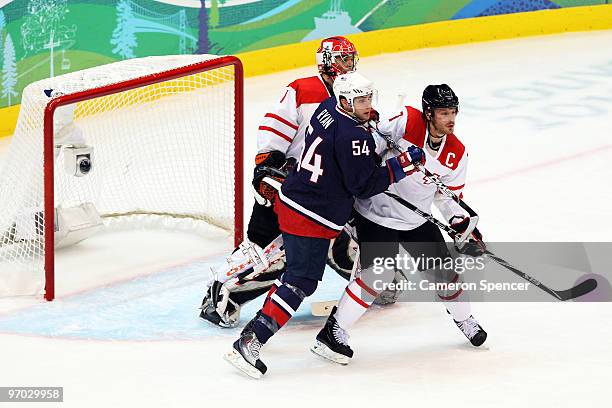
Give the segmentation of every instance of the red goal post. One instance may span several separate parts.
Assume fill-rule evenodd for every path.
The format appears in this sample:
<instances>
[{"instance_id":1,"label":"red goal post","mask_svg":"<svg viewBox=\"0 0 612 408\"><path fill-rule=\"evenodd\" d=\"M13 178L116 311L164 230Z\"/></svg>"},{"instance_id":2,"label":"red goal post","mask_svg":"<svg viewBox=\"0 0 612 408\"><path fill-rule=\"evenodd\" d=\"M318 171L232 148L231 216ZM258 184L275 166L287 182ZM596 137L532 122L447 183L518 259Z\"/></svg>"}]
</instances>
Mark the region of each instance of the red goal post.
<instances>
[{"instance_id":1,"label":"red goal post","mask_svg":"<svg viewBox=\"0 0 612 408\"><path fill-rule=\"evenodd\" d=\"M183 57L190 62L178 67L175 60L171 69L164 69L165 64L161 63L159 71L147 66L146 75L131 77L138 59L119 62L113 64L122 80L89 88L86 83L74 92L66 91L50 100L44 108L43 133L43 153L44 239L39 245L44 245L44 255L45 299L51 301L55 296L55 226L56 210L58 206L58 193L63 196L65 187L63 183L69 185L74 181L58 181L58 177L68 178L58 166L57 139L57 112L60 108L93 101L103 101L92 116L103 116L115 108L107 106L106 97L131 110L141 102L126 102L131 96L130 92L139 93L141 89L147 89L146 104L155 107L167 99L179 98L186 109L194 109L189 113L191 117L176 119L176 134L183 134L190 131L191 122L204 122L192 125L194 129L200 129L206 133L203 137L202 144L207 145L215 144L218 138L227 138L227 134L232 133L233 141L224 141L225 151L233 142L233 152L228 152L228 157L233 154L233 173L231 177L224 189L234 189L230 192L222 191L224 203L212 203L219 207L215 211L226 211L233 206L233 222L228 223L225 219L216 223L215 219L216 215L192 214L195 204L190 204L189 208L179 209L176 217L210 221L214 224L228 230L232 228L235 246L243 240L243 161L244 91L243 68L239 59L233 56L200 56L202 60L191 63L193 57L198 60L198 56L168 56L179 61ZM201 168L201 183L220 189L215 179L215 172L223 171L224 178L231 169L217 169L213 163L209 168ZM164 132L167 136L172 153L180 156L169 161L181 162L182 152L172 143L181 143L178 136L174 140L175 130L170 126ZM183 200L176 200L181 204L194 196L221 195L218 191L213 192L199 191L193 194L189 191L198 182L193 180L188 185L181 187L188 196ZM134 209L120 210L111 209L112 216L148 213L146 208L142 210L142 203L135 203ZM100 149L93 140L95 151L92 174L103 171L104 162L97 163ZM206 102L206 91L224 87L223 96ZM154 168L163 167L159 174L166 174L174 172L175 163L155 164ZM172 217L174 209L163 208L151 210L151 214ZM183 94L192 92L203 97L202 101L198 100L195 106L190 106L189 98ZM126 131L118 143L117 150L123 150L124 140L131 139L133 132ZM165 192L159 195L164 197L179 194L172 187L172 182L166 182L170 187L164 187L171 193ZM214 114L208 120L199 117L208 115L211 110L224 115L225 119L217 119ZM105 65L82 71L90 72L90 76L96 77L96 72L103 72ZM193 78L198 78L197 89L184 92ZM154 145L150 149L157 158L170 155L166 152L157 152ZM123 76L121 64L131 62L132 72L128 70ZM150 144L145 140L136 143L135 150ZM170 123L174 121L172 110L176 108L173 104L166 122ZM151 117L151 129L159 127L152 122L158 118L154 112ZM163 57L150 57L146 62L163 61ZM124 165L124 171L132 171L131 162ZM95 203L104 218L102 207L109 205ZM98 195L105 195L99 192L107 187L97 186ZM55 77L53 83L61 83L61 77ZM233 82L233 96L229 90L230 82ZM120 202L124 196L118 195L115 201ZM19 123L14 138L19 137ZM233 124L231 124L232 114L226 111L233 109ZM161 197L154 197L148 201L157 201ZM218 167L223 164L224 158L220 158ZM188 163L185 177L189 176L189 167ZM145 119L142 127L150 126ZM75 72L65 75L74 78ZM233 69L233 74L222 70ZM219 77L212 74L223 71ZM203 162L212 158L202 157ZM123 126L115 124L120 131ZM192 164L197 157L189 159ZM142 132L146 137L147 132L145 128ZM84 131L85 138L89 136L88 132ZM132 183L143 183L141 179ZM215 129L217 120L220 128ZM200 138L198 134L189 137ZM220 155L218 151L210 156ZM217 197L203 197L211 200ZM233 98L233 102L227 102L229 98ZM88 178L83 176L78 182ZM106 130L107 134L116 132ZM188 145L184 150L191 150ZM227 203L231 198L234 203ZM207 176L214 180L206 180Z\"/></svg>"}]
</instances>

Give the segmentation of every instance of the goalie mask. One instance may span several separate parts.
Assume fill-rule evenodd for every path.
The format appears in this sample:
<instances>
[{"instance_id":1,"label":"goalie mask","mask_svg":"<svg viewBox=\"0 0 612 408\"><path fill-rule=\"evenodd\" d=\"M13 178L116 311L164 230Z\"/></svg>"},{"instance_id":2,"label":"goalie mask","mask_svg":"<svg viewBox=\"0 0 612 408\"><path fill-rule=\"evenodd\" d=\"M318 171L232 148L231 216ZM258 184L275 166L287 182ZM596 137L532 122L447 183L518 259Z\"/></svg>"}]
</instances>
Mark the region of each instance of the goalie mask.
<instances>
[{"instance_id":1,"label":"goalie mask","mask_svg":"<svg viewBox=\"0 0 612 408\"><path fill-rule=\"evenodd\" d=\"M343 75L339 75L334 82L333 89L338 105L341 106L341 97L346 99L350 107L354 110L354 102L355 98L363 96L372 95L372 105L376 104L377 92L372 81L360 74L355 72L351 72Z\"/></svg>"},{"instance_id":2,"label":"goalie mask","mask_svg":"<svg viewBox=\"0 0 612 408\"><path fill-rule=\"evenodd\" d=\"M358 54L354 44L344 37L338 36L323 39L317 52L316 57L319 73L328 75L333 78L341 74L355 71L358 60Z\"/></svg>"}]
</instances>

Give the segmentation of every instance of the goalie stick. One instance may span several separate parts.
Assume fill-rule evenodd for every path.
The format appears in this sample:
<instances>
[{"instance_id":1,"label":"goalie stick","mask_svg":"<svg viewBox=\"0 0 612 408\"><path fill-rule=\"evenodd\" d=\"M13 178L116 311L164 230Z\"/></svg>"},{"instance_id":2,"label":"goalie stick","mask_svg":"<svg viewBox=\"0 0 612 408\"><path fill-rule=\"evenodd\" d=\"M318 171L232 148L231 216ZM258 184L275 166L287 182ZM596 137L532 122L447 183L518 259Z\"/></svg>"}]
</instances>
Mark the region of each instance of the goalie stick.
<instances>
[{"instance_id":1,"label":"goalie stick","mask_svg":"<svg viewBox=\"0 0 612 408\"><path fill-rule=\"evenodd\" d=\"M497 256L489 250L485 250L485 254L495 262L536 286L545 292L562 301L570 300L584 295L594 290L597 286L597 280L590 278L571 288L564 290L553 290L536 279L524 272L513 266L502 258ZM453 228L441 222L430 214L419 209L411 203L392 193L388 192L383 193L392 198L402 205L408 208L417 214L430 221L449 234L455 234L456 232Z\"/></svg>"}]
</instances>

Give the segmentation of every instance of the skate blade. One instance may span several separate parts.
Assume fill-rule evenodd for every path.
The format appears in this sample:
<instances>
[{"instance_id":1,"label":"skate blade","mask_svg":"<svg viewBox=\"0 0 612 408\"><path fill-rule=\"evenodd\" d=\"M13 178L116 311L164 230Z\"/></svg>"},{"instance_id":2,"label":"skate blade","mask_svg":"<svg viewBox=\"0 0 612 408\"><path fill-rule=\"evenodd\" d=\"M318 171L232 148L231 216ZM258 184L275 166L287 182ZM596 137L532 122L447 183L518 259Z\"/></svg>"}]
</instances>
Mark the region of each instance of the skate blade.
<instances>
[{"instance_id":1,"label":"skate blade","mask_svg":"<svg viewBox=\"0 0 612 408\"><path fill-rule=\"evenodd\" d=\"M310 350L315 354L326 359L341 365L347 365L351 359L344 355L335 352L323 343L317 340Z\"/></svg>"},{"instance_id":2,"label":"skate blade","mask_svg":"<svg viewBox=\"0 0 612 408\"><path fill-rule=\"evenodd\" d=\"M236 351L232 350L231 352L226 353L223 357L226 361L250 377L255 379L259 379L262 377L262 373L250 364Z\"/></svg>"}]
</instances>

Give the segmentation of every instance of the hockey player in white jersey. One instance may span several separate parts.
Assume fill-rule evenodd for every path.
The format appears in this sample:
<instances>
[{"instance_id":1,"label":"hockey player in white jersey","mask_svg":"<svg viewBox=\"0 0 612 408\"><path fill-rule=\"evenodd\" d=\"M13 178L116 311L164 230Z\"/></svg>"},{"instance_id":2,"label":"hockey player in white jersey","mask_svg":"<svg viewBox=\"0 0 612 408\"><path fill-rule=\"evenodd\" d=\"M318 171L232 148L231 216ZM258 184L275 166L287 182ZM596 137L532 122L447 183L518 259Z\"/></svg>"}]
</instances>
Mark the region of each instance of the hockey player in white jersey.
<instances>
[{"instance_id":1,"label":"hockey player in white jersey","mask_svg":"<svg viewBox=\"0 0 612 408\"><path fill-rule=\"evenodd\" d=\"M410 146L422 147L426 155L425 168L437 175L443 183L461 197L465 185L468 155L464 145L453 133L459 102L457 96L447 84L427 86L423 93L422 104L423 112L409 106L378 123L379 132L390 137L405 150ZM400 243L410 253L419 253L444 259L450 255L439 228L385 194L380 194L371 198L356 200L356 226L361 249L365 243ZM348 331L370 306L378 294L364 276L358 276L347 285L337 307L333 309L324 327L317 336L312 352L340 364L347 364L353 353L348 343ZM431 208L434 203L455 230L469 234L468 243L458 248L460 252L473 256L481 256L485 248L481 235L477 228L467 232L469 217L466 211L450 198L441 194L435 184L429 182L421 172L416 172L391 186L389 190L410 202L424 212L431 213ZM458 327L474 346L480 346L486 340L487 334L473 317L469 301L461 290L437 294ZM361 251L360 262L363 270L372 265L374 254ZM384 256L393 258L398 252L399 246L390 245L387 253L376 252L376 257ZM455 282L461 278L453 271L442 279ZM382 141L384 148L389 147Z\"/></svg>"},{"instance_id":2,"label":"hockey player in white jersey","mask_svg":"<svg viewBox=\"0 0 612 408\"><path fill-rule=\"evenodd\" d=\"M263 180L265 176L282 182L299 157L304 144L304 135L312 114L321 102L333 95L332 86L337 75L355 71L358 60L357 48L347 39L339 36L323 39L316 54L319 75L297 79L289 84L283 91L274 107L265 115L258 128L257 137L258 148L255 163L253 186L256 200L248 226L246 240L221 264L213 268L213 278L209 281L206 295L202 303L200 317L222 327L234 327L238 322L242 305L267 292L274 282L284 271L285 260L277 217L272 208L272 203L277 191ZM350 277L356 245L344 232L334 242L330 249L328 264L346 279Z\"/></svg>"}]
</instances>

